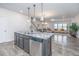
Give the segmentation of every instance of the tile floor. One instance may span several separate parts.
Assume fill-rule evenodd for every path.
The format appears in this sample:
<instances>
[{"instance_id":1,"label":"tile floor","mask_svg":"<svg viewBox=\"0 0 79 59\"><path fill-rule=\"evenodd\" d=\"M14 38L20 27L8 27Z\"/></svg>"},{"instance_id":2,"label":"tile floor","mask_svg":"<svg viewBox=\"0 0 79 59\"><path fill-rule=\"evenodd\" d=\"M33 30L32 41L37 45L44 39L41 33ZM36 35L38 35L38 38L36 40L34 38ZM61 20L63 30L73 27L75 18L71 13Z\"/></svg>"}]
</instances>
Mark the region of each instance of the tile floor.
<instances>
[{"instance_id":1,"label":"tile floor","mask_svg":"<svg viewBox=\"0 0 79 59\"><path fill-rule=\"evenodd\" d=\"M56 34L55 32L54 37L52 37L52 56L79 56L79 39L76 39L67 34ZM29 56L29 54L28 54L21 49L19 47L15 46L13 42L9 42L5 43L0 43L0 56Z\"/></svg>"}]
</instances>

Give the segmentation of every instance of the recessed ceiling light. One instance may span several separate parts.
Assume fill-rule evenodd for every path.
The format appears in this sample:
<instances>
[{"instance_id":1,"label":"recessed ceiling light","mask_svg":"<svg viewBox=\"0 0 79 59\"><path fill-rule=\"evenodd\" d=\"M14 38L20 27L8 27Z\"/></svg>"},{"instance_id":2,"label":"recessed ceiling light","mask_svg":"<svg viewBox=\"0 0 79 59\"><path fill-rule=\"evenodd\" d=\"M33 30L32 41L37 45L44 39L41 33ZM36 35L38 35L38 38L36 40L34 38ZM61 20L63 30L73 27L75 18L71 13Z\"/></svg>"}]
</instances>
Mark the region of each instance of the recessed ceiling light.
<instances>
[{"instance_id":1,"label":"recessed ceiling light","mask_svg":"<svg viewBox=\"0 0 79 59\"><path fill-rule=\"evenodd\" d=\"M18 11L22 13L23 13L23 10Z\"/></svg>"},{"instance_id":2,"label":"recessed ceiling light","mask_svg":"<svg viewBox=\"0 0 79 59\"><path fill-rule=\"evenodd\" d=\"M51 21L55 21L55 19L51 19Z\"/></svg>"}]
</instances>

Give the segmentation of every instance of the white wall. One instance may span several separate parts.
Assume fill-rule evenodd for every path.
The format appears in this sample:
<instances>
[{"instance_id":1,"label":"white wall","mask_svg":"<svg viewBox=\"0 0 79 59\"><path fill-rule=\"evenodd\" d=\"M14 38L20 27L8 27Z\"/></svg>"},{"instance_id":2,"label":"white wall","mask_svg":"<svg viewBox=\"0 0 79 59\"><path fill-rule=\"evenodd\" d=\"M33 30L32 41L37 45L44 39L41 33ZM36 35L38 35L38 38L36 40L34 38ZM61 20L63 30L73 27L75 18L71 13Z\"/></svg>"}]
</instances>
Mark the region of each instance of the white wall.
<instances>
[{"instance_id":1,"label":"white wall","mask_svg":"<svg viewBox=\"0 0 79 59\"><path fill-rule=\"evenodd\" d=\"M14 32L21 31L29 31L30 25L30 21L28 21L27 16L20 14L16 12L10 11L6 9L0 8L0 43L5 42L6 42L14 40Z\"/></svg>"},{"instance_id":2,"label":"white wall","mask_svg":"<svg viewBox=\"0 0 79 59\"><path fill-rule=\"evenodd\" d=\"M75 17L73 21L79 24L79 15L75 16Z\"/></svg>"}]
</instances>

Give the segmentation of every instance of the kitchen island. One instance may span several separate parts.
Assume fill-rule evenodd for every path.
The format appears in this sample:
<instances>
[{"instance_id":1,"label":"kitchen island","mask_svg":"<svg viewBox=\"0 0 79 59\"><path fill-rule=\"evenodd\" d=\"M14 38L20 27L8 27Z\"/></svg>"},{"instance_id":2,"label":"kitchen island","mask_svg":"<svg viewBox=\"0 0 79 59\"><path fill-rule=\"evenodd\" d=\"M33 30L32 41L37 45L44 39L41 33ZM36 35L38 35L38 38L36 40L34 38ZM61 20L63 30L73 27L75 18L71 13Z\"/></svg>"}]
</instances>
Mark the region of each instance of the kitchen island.
<instances>
[{"instance_id":1,"label":"kitchen island","mask_svg":"<svg viewBox=\"0 0 79 59\"><path fill-rule=\"evenodd\" d=\"M28 33L22 32L15 32L14 34L15 38L14 42L16 43L14 44L21 48L28 53L30 54L28 55L37 56L35 55L40 56L51 56L52 54L52 45L51 47L52 43L52 39L53 33L49 33L43 32L44 33L40 32L32 32Z\"/></svg>"}]
</instances>

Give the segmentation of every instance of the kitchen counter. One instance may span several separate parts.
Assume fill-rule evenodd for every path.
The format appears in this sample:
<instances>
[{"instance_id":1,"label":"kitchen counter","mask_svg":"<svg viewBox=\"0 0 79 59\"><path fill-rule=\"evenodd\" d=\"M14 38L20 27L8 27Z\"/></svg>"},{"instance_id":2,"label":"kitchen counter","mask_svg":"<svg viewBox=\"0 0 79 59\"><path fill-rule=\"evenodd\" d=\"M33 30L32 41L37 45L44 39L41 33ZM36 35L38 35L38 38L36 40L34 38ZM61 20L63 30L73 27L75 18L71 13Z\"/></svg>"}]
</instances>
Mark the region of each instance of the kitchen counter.
<instances>
[{"instance_id":1,"label":"kitchen counter","mask_svg":"<svg viewBox=\"0 0 79 59\"><path fill-rule=\"evenodd\" d=\"M30 33L22 32L15 32L14 37L15 35L15 45L16 45L21 48L27 52L31 55L36 56L34 55L43 56L48 56L52 55L52 45L51 47L52 43L52 39L53 33L49 33L43 32L44 33L40 32L28 32Z\"/></svg>"},{"instance_id":2,"label":"kitchen counter","mask_svg":"<svg viewBox=\"0 0 79 59\"><path fill-rule=\"evenodd\" d=\"M48 39L53 35L53 33L49 33L45 32L41 33L43 32L28 32L30 33L26 32L28 33L24 32L16 32L18 33L26 35L32 37L34 37L47 40Z\"/></svg>"}]
</instances>

